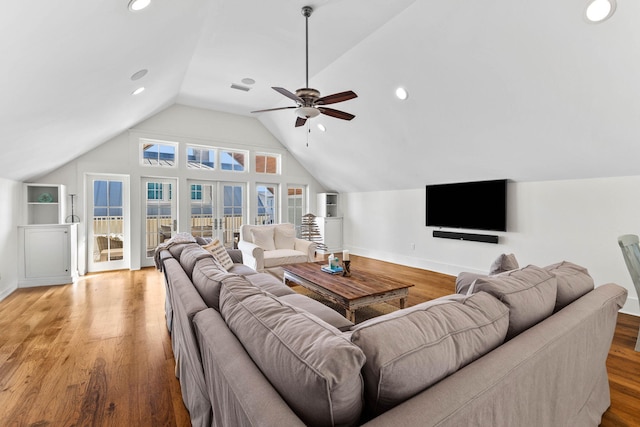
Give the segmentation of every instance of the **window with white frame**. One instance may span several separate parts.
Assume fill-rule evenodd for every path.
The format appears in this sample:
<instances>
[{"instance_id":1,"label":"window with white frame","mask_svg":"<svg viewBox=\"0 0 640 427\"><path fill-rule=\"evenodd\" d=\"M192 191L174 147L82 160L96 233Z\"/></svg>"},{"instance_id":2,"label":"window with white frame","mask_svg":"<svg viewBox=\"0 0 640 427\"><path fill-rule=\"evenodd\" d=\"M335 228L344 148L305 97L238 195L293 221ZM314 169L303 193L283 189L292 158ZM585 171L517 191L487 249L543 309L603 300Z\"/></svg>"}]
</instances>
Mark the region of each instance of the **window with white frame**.
<instances>
[{"instance_id":1,"label":"window with white frame","mask_svg":"<svg viewBox=\"0 0 640 427\"><path fill-rule=\"evenodd\" d=\"M141 146L141 163L144 165L166 167L176 167L176 152L177 144L175 143L161 141L141 140L140 148Z\"/></svg>"},{"instance_id":2,"label":"window with white frame","mask_svg":"<svg viewBox=\"0 0 640 427\"><path fill-rule=\"evenodd\" d=\"M219 151L220 157L220 169L225 171L246 172L246 164L247 152L243 151L238 151L222 149Z\"/></svg>"},{"instance_id":3,"label":"window with white frame","mask_svg":"<svg viewBox=\"0 0 640 427\"><path fill-rule=\"evenodd\" d=\"M261 153L256 153L255 168L255 172L259 173L272 174L280 174L280 156L275 154Z\"/></svg>"},{"instance_id":4,"label":"window with white frame","mask_svg":"<svg viewBox=\"0 0 640 427\"><path fill-rule=\"evenodd\" d=\"M211 170L215 169L215 156L216 150L211 148L206 147L202 147L187 145L187 168L198 169Z\"/></svg>"},{"instance_id":5,"label":"window with white frame","mask_svg":"<svg viewBox=\"0 0 640 427\"><path fill-rule=\"evenodd\" d=\"M289 185L287 191L287 200L288 222L293 223L299 237L299 231L302 224L302 220L306 207L306 186L300 185Z\"/></svg>"},{"instance_id":6,"label":"window with white frame","mask_svg":"<svg viewBox=\"0 0 640 427\"><path fill-rule=\"evenodd\" d=\"M260 225L265 224L275 224L277 221L277 193L278 189L277 185L271 184L256 184L257 208L257 213L256 224Z\"/></svg>"}]
</instances>

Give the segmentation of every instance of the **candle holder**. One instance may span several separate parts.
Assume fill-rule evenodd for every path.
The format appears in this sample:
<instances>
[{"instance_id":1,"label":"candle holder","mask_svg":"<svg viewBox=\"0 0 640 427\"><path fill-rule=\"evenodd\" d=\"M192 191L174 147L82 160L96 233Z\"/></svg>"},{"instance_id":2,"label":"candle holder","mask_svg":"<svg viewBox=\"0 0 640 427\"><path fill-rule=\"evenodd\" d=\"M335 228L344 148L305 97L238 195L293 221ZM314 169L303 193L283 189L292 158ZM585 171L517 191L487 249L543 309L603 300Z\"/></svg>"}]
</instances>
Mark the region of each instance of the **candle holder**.
<instances>
[{"instance_id":1,"label":"candle holder","mask_svg":"<svg viewBox=\"0 0 640 427\"><path fill-rule=\"evenodd\" d=\"M343 276L345 277L349 277L351 276L350 267L350 261L348 260L344 261L343 262Z\"/></svg>"}]
</instances>

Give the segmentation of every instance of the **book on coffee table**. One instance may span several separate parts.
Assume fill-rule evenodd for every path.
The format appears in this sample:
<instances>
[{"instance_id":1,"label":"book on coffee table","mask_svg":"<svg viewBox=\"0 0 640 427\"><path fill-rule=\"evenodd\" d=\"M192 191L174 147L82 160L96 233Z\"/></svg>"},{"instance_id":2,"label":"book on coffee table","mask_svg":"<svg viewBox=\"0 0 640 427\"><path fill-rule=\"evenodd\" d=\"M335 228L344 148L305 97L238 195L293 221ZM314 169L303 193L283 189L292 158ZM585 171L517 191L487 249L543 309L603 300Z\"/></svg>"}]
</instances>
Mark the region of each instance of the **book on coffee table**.
<instances>
[{"instance_id":1,"label":"book on coffee table","mask_svg":"<svg viewBox=\"0 0 640 427\"><path fill-rule=\"evenodd\" d=\"M321 268L321 270L327 273L331 274L335 274L343 272L343 268L339 266L336 266L332 268L328 265L323 265Z\"/></svg>"}]
</instances>

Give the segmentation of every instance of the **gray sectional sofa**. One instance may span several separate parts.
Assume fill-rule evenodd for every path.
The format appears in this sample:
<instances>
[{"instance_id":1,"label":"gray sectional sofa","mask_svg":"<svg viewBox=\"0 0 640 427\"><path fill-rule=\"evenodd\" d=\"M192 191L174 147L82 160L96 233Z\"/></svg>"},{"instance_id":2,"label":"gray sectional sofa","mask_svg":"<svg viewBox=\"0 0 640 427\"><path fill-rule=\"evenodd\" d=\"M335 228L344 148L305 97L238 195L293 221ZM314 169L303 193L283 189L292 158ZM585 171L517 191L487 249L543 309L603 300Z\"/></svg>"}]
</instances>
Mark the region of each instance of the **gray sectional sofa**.
<instances>
[{"instance_id":1,"label":"gray sectional sofa","mask_svg":"<svg viewBox=\"0 0 640 427\"><path fill-rule=\"evenodd\" d=\"M610 403L606 363L619 309L626 299L627 291L614 283L595 287L586 270L567 262L544 268L529 266L494 276L481 277L463 294L456 294L411 307L355 325L322 304L298 294L268 273L257 273L241 263L240 254L230 251L235 264L226 272L212 255L195 243L167 244L158 253L158 264L165 273L167 289L166 316L182 392L193 426L393 426L514 426L597 426Z\"/></svg>"}]
</instances>

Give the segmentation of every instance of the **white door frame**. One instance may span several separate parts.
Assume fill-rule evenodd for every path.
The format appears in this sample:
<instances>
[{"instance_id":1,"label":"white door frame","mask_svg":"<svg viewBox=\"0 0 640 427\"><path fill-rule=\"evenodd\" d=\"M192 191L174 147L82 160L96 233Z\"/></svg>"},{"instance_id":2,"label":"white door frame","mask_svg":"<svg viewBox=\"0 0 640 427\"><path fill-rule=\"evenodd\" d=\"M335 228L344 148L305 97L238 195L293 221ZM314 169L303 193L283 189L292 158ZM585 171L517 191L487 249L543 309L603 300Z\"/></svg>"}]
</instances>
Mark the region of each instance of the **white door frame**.
<instances>
[{"instance_id":1,"label":"white door frame","mask_svg":"<svg viewBox=\"0 0 640 427\"><path fill-rule=\"evenodd\" d=\"M140 220L141 226L140 230L141 252L140 263L141 267L154 266L154 249L150 245L156 245L176 234L177 229L178 219L178 204L179 196L178 179L170 177L153 177L143 176L141 179L140 195L141 205ZM147 224L147 214L148 183L157 183L163 185L160 190L162 198L158 204L158 208L168 208L168 218L162 219L163 225ZM147 235L147 227L153 226L153 231ZM170 228L161 233L161 226ZM164 185L171 185L167 189Z\"/></svg>"}]
</instances>

